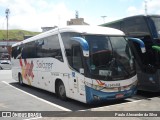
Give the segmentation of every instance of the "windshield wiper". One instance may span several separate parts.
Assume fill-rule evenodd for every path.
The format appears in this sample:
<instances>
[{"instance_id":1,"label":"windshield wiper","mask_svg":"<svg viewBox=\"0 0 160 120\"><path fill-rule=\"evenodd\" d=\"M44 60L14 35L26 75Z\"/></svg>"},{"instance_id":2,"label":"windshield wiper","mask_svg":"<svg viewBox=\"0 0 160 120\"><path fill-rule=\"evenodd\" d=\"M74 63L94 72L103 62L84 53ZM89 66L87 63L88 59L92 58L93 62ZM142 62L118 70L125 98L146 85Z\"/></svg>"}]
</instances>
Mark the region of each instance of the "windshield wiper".
<instances>
[{"instance_id":1,"label":"windshield wiper","mask_svg":"<svg viewBox=\"0 0 160 120\"><path fill-rule=\"evenodd\" d=\"M109 65L109 67L108 71L111 71L115 63L116 59L115 58L111 58L113 59L108 63ZM110 72L108 72L107 76L106 74L105 80L112 79L112 73ZM108 66L107 64L106 67L107 66Z\"/></svg>"}]
</instances>

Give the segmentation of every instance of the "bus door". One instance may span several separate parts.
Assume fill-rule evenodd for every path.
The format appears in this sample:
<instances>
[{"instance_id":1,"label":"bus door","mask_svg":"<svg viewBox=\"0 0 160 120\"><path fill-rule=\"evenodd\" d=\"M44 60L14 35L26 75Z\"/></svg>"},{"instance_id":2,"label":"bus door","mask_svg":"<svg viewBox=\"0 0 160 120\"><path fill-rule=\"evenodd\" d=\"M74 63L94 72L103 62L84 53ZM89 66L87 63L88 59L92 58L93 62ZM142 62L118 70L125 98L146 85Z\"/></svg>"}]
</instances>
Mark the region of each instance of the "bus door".
<instances>
[{"instance_id":1,"label":"bus door","mask_svg":"<svg viewBox=\"0 0 160 120\"><path fill-rule=\"evenodd\" d=\"M71 76L69 81L70 89L70 93L71 97L73 97L75 99L82 99L83 101L84 93L83 89L84 81L84 69L82 59L82 55L80 46L75 45L73 46L72 47L72 66L74 70L72 70Z\"/></svg>"},{"instance_id":2,"label":"bus door","mask_svg":"<svg viewBox=\"0 0 160 120\"><path fill-rule=\"evenodd\" d=\"M90 51L85 51L84 53L84 47L86 43L87 44L86 46L88 45L85 40L80 38L74 38L72 42L72 59L71 57L72 61L72 68L73 68L69 82L70 88L70 93L71 97L75 98L73 99L78 99L78 100L86 102L84 101L85 99L85 89L84 84L85 80L84 73L84 65L83 58L88 56L89 52ZM83 42L85 41L85 43Z\"/></svg>"}]
</instances>

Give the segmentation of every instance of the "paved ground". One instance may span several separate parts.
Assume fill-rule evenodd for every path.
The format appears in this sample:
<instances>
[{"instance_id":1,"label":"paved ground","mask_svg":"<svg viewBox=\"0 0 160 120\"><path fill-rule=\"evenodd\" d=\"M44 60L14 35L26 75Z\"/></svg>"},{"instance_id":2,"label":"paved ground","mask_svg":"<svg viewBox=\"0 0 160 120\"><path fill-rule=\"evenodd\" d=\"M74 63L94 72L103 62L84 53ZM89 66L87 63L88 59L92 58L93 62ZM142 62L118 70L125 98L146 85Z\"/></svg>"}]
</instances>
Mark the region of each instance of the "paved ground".
<instances>
[{"instance_id":1,"label":"paved ground","mask_svg":"<svg viewBox=\"0 0 160 120\"><path fill-rule=\"evenodd\" d=\"M126 120L130 119L131 120L156 120L160 119L160 117L152 117L158 115L160 116L160 93L154 93L139 91L138 94L131 98L121 101L107 102L102 104L90 106L70 99L66 102L59 99L52 93L32 87L26 86L20 86L17 82L12 79L11 71L7 71L3 70L1 71L0 72L0 111L19 111L17 112L41 111L42 113L42 119L41 117L37 118L31 118L29 119L52 120L58 120L56 119L65 120L70 120L77 119L75 120L88 119L99 120L99 119L103 120L110 119ZM147 115L151 117L123 117L127 115L127 114L138 115ZM13 120L21 120L22 118L19 118L15 117L10 119ZM45 111L44 113L51 117L45 118L42 111ZM7 120L11 118L1 118L0 119L0 120L3 119ZM73 111L69 113L67 112L66 114L66 111ZM149 111L147 112L142 112L144 111ZM49 111L49 112L46 113L46 111Z\"/></svg>"},{"instance_id":2,"label":"paved ground","mask_svg":"<svg viewBox=\"0 0 160 120\"><path fill-rule=\"evenodd\" d=\"M124 103L116 105L107 106L96 108L94 108L84 111L85 113L80 112L74 113L68 113L64 115L61 115L65 117L44 118L39 119L42 120L75 120L73 119L80 120L86 119L91 120L111 120L147 120L160 120L160 99L159 97L154 97L156 98L152 98L149 100L141 100L133 102ZM90 116L88 117L80 117L82 116ZM70 116L77 116L75 117L69 117ZM113 117L107 117L109 116L111 116ZM112 116L116 116L117 117L114 117ZM134 116L136 117L131 117ZM66 117L67 115L68 117ZM158 115L159 117L157 117ZM91 116L93 117L90 117ZM97 117L98 116L100 117ZM145 117L146 116L148 117Z\"/></svg>"}]
</instances>

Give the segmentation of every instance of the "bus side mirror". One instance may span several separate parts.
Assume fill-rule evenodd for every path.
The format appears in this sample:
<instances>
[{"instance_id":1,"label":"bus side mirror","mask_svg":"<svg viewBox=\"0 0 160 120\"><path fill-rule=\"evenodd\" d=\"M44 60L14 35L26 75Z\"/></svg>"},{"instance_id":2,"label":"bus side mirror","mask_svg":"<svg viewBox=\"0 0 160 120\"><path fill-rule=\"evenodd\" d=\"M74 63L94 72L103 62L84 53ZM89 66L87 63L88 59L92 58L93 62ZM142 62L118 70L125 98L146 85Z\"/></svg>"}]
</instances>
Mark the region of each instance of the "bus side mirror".
<instances>
[{"instance_id":1,"label":"bus side mirror","mask_svg":"<svg viewBox=\"0 0 160 120\"><path fill-rule=\"evenodd\" d=\"M83 56L88 57L89 57L89 47L88 42L84 39L80 37L73 37L70 39L79 43L81 47L83 52Z\"/></svg>"},{"instance_id":2,"label":"bus side mirror","mask_svg":"<svg viewBox=\"0 0 160 120\"><path fill-rule=\"evenodd\" d=\"M158 46L154 45L153 47L152 45L152 49L157 50L155 51L160 52L160 46Z\"/></svg>"},{"instance_id":3,"label":"bus side mirror","mask_svg":"<svg viewBox=\"0 0 160 120\"><path fill-rule=\"evenodd\" d=\"M146 52L145 44L144 43L141 39L135 38L128 38L128 40L135 42L139 44L141 49L141 52L144 53Z\"/></svg>"}]
</instances>

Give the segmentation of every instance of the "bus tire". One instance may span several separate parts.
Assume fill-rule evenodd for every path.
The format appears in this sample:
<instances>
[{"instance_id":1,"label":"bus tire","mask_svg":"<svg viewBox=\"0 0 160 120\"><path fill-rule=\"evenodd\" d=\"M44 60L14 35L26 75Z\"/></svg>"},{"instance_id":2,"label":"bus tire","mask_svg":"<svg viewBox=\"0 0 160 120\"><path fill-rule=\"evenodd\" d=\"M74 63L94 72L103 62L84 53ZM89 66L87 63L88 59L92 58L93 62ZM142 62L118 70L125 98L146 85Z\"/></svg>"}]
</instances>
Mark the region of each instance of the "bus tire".
<instances>
[{"instance_id":1,"label":"bus tire","mask_svg":"<svg viewBox=\"0 0 160 120\"><path fill-rule=\"evenodd\" d=\"M2 66L1 68L0 66L0 70L3 70Z\"/></svg>"},{"instance_id":2,"label":"bus tire","mask_svg":"<svg viewBox=\"0 0 160 120\"><path fill-rule=\"evenodd\" d=\"M22 87L24 85L22 75L20 74L18 75L19 83Z\"/></svg>"},{"instance_id":3,"label":"bus tire","mask_svg":"<svg viewBox=\"0 0 160 120\"><path fill-rule=\"evenodd\" d=\"M65 87L62 81L59 81L57 85L56 92L58 96L61 100L66 100L66 98L67 100Z\"/></svg>"}]
</instances>

